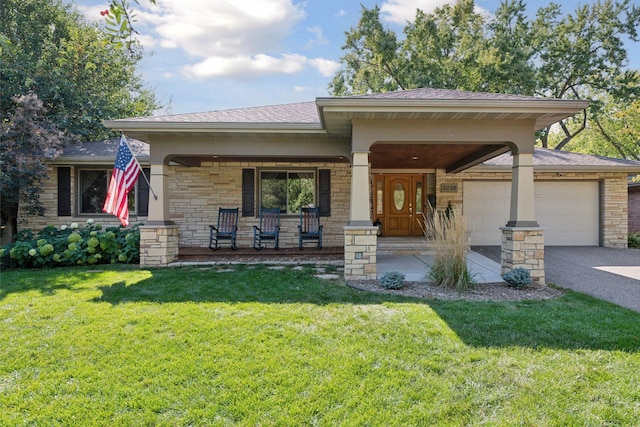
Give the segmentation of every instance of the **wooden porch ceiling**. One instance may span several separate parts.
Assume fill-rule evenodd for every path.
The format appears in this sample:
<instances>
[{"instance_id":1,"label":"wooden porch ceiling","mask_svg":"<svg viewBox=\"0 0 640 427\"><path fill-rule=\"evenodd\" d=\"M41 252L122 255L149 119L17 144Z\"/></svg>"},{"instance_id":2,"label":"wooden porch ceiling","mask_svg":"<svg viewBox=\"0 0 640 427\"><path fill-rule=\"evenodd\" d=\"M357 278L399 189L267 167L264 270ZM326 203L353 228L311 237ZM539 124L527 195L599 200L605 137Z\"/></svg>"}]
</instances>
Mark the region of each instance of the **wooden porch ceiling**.
<instances>
[{"instance_id":1,"label":"wooden porch ceiling","mask_svg":"<svg viewBox=\"0 0 640 427\"><path fill-rule=\"evenodd\" d=\"M369 157L372 169L444 169L448 172L457 172L503 153L508 150L504 145L492 144L388 144L380 143L372 145ZM287 157L261 156L213 156L175 156L171 160L176 163L191 167L199 167L205 162L297 162L301 163L318 162L350 162L348 158L342 156L334 157L305 157L295 156Z\"/></svg>"},{"instance_id":2,"label":"wooden porch ceiling","mask_svg":"<svg viewBox=\"0 0 640 427\"><path fill-rule=\"evenodd\" d=\"M501 154L508 149L503 145L481 144L477 145L467 144L387 144L381 143L372 145L369 157L372 169L445 169L449 172L455 172Z\"/></svg>"}]
</instances>

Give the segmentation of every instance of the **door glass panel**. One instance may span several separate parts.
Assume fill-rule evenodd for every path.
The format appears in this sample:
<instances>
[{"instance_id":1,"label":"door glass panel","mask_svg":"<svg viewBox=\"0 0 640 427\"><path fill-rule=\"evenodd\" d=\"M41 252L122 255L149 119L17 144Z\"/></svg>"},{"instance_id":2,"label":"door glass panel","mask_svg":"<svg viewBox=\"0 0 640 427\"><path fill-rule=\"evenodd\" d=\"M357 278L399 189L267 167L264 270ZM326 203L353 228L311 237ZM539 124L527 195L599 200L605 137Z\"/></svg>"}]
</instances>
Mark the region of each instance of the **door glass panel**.
<instances>
[{"instance_id":1,"label":"door glass panel","mask_svg":"<svg viewBox=\"0 0 640 427\"><path fill-rule=\"evenodd\" d=\"M397 182L395 186L394 187L394 206L397 211L402 211L403 208L405 204L405 190L402 184L403 183Z\"/></svg>"},{"instance_id":2,"label":"door glass panel","mask_svg":"<svg viewBox=\"0 0 640 427\"><path fill-rule=\"evenodd\" d=\"M377 181L376 194L376 211L377 215L383 215L384 210L383 209L384 205L383 204L383 187L384 183L381 179Z\"/></svg>"},{"instance_id":3,"label":"door glass panel","mask_svg":"<svg viewBox=\"0 0 640 427\"><path fill-rule=\"evenodd\" d=\"M423 187L422 182L417 182L416 185L416 195L415 206L415 210L418 214L422 213L422 201L423 195L422 197Z\"/></svg>"}]
</instances>

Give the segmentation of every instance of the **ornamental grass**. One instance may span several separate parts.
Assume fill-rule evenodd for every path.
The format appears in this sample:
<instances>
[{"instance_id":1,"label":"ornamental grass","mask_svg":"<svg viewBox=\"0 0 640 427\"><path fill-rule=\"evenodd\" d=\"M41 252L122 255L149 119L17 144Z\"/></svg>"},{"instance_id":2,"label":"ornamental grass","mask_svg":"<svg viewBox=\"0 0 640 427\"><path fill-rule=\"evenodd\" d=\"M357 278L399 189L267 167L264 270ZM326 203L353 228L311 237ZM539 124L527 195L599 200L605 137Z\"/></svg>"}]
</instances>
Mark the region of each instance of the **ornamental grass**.
<instances>
[{"instance_id":1,"label":"ornamental grass","mask_svg":"<svg viewBox=\"0 0 640 427\"><path fill-rule=\"evenodd\" d=\"M466 260L469 247L466 219L463 215L460 207L452 207L450 202L445 211L432 213L429 218L423 214L424 221L428 226L423 230L425 235L429 240L434 252L431 264L427 277L437 285L462 291L472 288L476 284L468 268Z\"/></svg>"}]
</instances>

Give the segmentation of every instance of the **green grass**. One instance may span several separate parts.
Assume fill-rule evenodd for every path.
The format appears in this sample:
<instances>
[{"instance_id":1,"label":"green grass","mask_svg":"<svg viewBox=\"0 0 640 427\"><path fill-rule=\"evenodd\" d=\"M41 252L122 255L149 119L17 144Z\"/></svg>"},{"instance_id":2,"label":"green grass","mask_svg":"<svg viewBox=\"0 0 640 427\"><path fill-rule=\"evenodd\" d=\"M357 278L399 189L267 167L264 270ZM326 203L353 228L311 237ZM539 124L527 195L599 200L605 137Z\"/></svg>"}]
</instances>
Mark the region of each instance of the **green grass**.
<instances>
[{"instance_id":1,"label":"green grass","mask_svg":"<svg viewBox=\"0 0 640 427\"><path fill-rule=\"evenodd\" d=\"M144 270L122 267L114 269L62 269L0 273L0 425L72 426L303 425L393 426L428 425L637 425L640 416L640 314L572 292L557 300L498 303L410 299L353 290L340 282L315 280L311 269L274 271L261 267L238 267L236 272L218 272L223 267Z\"/></svg>"}]
</instances>

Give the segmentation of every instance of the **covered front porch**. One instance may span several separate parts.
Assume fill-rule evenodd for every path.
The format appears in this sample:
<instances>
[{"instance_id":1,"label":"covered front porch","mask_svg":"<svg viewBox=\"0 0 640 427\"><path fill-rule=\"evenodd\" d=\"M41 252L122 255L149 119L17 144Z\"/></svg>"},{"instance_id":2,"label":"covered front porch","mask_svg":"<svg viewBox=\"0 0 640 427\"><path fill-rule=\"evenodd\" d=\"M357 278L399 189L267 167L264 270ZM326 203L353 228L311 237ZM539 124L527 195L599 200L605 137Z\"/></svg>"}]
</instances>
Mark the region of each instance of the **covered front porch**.
<instances>
[{"instance_id":1,"label":"covered front porch","mask_svg":"<svg viewBox=\"0 0 640 427\"><path fill-rule=\"evenodd\" d=\"M407 230L414 236L418 234L413 224L429 203L437 212L462 203L462 188L454 183L455 174L505 152L513 154L510 219L501 230L502 236L502 271L521 266L531 271L534 281L544 285L544 237L535 217L533 159L535 131L579 111L587 103L514 96L425 89L412 90L342 98L318 98L315 102L186 115L106 121L105 125L150 143L151 185L157 197L149 199L149 218L141 230L141 265L167 265L177 259L181 247L201 241L201 229L205 229L219 206L242 206L242 227L249 230L263 204L261 174L271 171L304 171L315 177L328 176L324 185L317 177L314 203L325 209L330 239L341 244L344 255L344 276L346 280L377 278L379 218L387 232L393 228L401 235ZM383 198L378 197L377 178L413 176L402 202L394 199L394 190L383 188ZM295 215L287 211L284 219L291 235L295 225Z\"/></svg>"}]
</instances>

